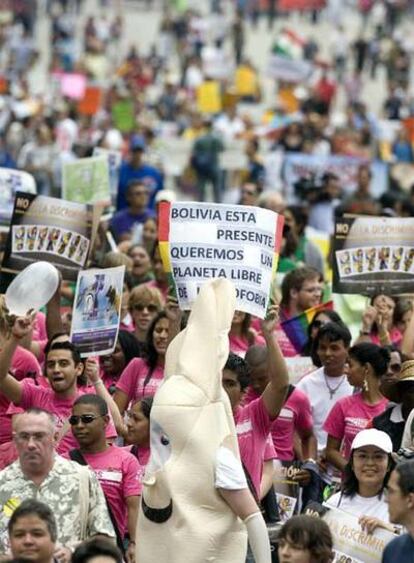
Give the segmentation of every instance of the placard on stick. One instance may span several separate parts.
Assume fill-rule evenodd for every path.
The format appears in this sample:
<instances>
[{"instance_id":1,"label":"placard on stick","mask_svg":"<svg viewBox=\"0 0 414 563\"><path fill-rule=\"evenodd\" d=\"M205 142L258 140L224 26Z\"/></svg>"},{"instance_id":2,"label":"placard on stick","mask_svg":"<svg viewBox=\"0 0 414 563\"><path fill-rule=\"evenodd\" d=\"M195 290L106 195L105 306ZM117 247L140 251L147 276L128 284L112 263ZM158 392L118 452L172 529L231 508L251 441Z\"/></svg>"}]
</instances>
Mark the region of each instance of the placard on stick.
<instances>
[{"instance_id":1,"label":"placard on stick","mask_svg":"<svg viewBox=\"0 0 414 563\"><path fill-rule=\"evenodd\" d=\"M251 206L244 206L186 202L160 203L159 228L160 251L164 267L175 286L180 308L190 309L201 285L208 279L220 277L228 278L235 284L237 297L237 309L264 319L267 310L272 279L277 267L284 217L271 211Z\"/></svg>"}]
</instances>

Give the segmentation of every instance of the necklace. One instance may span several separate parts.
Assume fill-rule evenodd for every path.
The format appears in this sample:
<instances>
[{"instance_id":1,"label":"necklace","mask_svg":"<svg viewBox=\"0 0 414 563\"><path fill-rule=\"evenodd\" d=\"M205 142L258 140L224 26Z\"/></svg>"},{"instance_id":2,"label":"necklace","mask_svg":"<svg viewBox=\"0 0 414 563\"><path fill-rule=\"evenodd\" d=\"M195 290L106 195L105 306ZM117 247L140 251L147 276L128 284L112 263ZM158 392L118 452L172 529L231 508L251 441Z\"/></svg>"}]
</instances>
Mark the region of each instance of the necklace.
<instances>
[{"instance_id":1,"label":"necklace","mask_svg":"<svg viewBox=\"0 0 414 563\"><path fill-rule=\"evenodd\" d=\"M344 374L341 378L341 380L337 386L333 388L329 386L329 384L326 376L324 372L324 377L326 385L326 386L328 389L330 396L330 400L332 400L336 392L342 384L346 376Z\"/></svg>"}]
</instances>

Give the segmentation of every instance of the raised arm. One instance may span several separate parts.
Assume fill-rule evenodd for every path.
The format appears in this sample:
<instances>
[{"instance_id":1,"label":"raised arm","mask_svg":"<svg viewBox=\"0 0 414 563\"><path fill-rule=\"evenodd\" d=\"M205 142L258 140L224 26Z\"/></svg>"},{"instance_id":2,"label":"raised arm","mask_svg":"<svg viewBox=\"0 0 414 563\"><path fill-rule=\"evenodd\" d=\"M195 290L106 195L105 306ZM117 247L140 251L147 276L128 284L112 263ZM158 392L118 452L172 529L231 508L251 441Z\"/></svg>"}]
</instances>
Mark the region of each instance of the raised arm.
<instances>
[{"instance_id":1,"label":"raised arm","mask_svg":"<svg viewBox=\"0 0 414 563\"><path fill-rule=\"evenodd\" d=\"M4 340L4 344L0 351L0 391L12 402L17 405L20 403L22 394L22 385L9 372L14 354L20 341L25 338L32 331L34 316L30 315L23 317L16 317L8 337Z\"/></svg>"},{"instance_id":2,"label":"raised arm","mask_svg":"<svg viewBox=\"0 0 414 563\"><path fill-rule=\"evenodd\" d=\"M272 306L269 310L268 315L261 325L267 348L267 369L270 381L262 395L264 404L268 413L271 418L276 418L279 414L282 407L286 399L289 386L289 377L287 367L284 358L277 342L274 336L274 331L279 320L278 306Z\"/></svg>"}]
</instances>

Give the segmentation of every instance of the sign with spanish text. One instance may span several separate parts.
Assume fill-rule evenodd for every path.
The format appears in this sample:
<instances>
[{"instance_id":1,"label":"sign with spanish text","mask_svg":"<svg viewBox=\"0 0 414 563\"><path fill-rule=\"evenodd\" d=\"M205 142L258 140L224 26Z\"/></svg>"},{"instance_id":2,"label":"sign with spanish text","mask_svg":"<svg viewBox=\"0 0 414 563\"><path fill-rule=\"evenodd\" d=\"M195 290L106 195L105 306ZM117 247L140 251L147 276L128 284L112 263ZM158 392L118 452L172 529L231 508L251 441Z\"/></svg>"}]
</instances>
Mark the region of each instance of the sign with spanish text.
<instances>
[{"instance_id":1,"label":"sign with spanish text","mask_svg":"<svg viewBox=\"0 0 414 563\"><path fill-rule=\"evenodd\" d=\"M41 195L17 192L1 271L15 273L22 270L31 263L43 260L51 263L61 271L64 280L76 280L78 270L85 266L97 229L100 211L89 205L76 203Z\"/></svg>"},{"instance_id":2,"label":"sign with spanish text","mask_svg":"<svg viewBox=\"0 0 414 563\"><path fill-rule=\"evenodd\" d=\"M121 303L125 266L115 267L116 268L88 270L79 272L73 309L70 340L78 349L83 357L111 354L115 348L119 329Z\"/></svg>"},{"instance_id":3,"label":"sign with spanish text","mask_svg":"<svg viewBox=\"0 0 414 563\"><path fill-rule=\"evenodd\" d=\"M261 318L266 316L272 279L277 268L284 218L272 211L251 206L230 205L188 202L161 202L159 213L159 245L164 267L175 286L179 304L181 309L190 309L202 284L209 279L223 277L231 280L236 288L238 309Z\"/></svg>"},{"instance_id":4,"label":"sign with spanish text","mask_svg":"<svg viewBox=\"0 0 414 563\"><path fill-rule=\"evenodd\" d=\"M362 530L358 517L336 508L331 508L324 514L323 518L330 528L334 542L334 549L357 561L362 561L365 563L381 563L383 550L390 541L396 537L392 532L377 527L371 535Z\"/></svg>"},{"instance_id":5,"label":"sign with spanish text","mask_svg":"<svg viewBox=\"0 0 414 563\"><path fill-rule=\"evenodd\" d=\"M337 293L373 295L379 293L394 294L414 292L414 218L398 218L363 216L355 216L337 219L335 226L333 276L333 291Z\"/></svg>"}]
</instances>

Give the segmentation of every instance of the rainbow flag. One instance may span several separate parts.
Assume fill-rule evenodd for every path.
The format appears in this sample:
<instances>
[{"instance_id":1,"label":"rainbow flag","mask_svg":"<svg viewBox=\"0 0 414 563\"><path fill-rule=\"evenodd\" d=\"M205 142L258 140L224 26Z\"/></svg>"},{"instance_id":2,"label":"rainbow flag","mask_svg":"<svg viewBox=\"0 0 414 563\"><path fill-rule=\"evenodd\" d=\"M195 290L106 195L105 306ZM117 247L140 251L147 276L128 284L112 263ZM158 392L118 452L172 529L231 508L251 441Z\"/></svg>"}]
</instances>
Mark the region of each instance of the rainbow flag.
<instances>
[{"instance_id":1,"label":"rainbow flag","mask_svg":"<svg viewBox=\"0 0 414 563\"><path fill-rule=\"evenodd\" d=\"M316 313L325 310L333 310L333 302L329 301L308 309L299 315L288 319L281 322L281 325L285 333L296 350L300 354L308 341L308 328Z\"/></svg>"}]
</instances>

